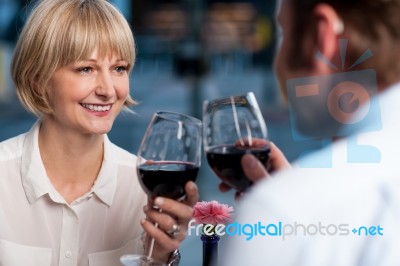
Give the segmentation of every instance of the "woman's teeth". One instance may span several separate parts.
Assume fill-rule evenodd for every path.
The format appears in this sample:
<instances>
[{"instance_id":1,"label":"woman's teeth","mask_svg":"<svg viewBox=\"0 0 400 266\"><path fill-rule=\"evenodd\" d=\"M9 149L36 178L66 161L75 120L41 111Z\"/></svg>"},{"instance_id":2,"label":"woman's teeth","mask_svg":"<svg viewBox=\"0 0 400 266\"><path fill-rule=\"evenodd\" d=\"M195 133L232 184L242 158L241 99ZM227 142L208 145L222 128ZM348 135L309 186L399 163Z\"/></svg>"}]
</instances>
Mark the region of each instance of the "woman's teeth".
<instances>
[{"instance_id":1,"label":"woman's teeth","mask_svg":"<svg viewBox=\"0 0 400 266\"><path fill-rule=\"evenodd\" d=\"M81 104L83 107L89 110L99 112L109 111L111 109L111 105L104 105L106 106L101 105L85 104Z\"/></svg>"}]
</instances>

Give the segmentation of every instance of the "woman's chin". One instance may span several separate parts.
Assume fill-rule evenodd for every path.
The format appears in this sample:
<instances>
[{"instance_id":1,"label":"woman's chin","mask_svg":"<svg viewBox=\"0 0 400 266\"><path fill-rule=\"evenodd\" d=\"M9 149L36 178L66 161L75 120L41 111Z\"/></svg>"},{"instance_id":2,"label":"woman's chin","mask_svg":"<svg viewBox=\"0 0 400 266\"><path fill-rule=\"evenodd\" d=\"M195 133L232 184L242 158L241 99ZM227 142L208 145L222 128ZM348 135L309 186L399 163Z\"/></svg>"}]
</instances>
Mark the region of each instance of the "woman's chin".
<instances>
[{"instance_id":1,"label":"woman's chin","mask_svg":"<svg viewBox=\"0 0 400 266\"><path fill-rule=\"evenodd\" d=\"M88 127L87 126L87 131L92 134L100 135L101 134L107 134L112 129L113 123L106 123L102 122L104 123L97 123Z\"/></svg>"}]
</instances>

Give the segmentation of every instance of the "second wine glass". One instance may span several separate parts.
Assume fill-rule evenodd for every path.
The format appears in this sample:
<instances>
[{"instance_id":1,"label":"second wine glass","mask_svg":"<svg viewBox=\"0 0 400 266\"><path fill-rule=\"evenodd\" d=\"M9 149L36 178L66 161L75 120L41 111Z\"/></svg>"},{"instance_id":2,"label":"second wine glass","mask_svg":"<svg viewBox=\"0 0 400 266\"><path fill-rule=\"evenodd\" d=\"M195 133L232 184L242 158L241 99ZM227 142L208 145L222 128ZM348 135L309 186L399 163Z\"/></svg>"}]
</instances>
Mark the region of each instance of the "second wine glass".
<instances>
[{"instance_id":1,"label":"second wine glass","mask_svg":"<svg viewBox=\"0 0 400 266\"><path fill-rule=\"evenodd\" d=\"M147 129L138 152L137 168L139 180L143 188L150 198L154 198L160 196L178 200L184 199L185 194L184 185L189 181L195 181L201 163L202 121L187 115L176 113L161 111L155 113Z\"/></svg>"},{"instance_id":2,"label":"second wine glass","mask_svg":"<svg viewBox=\"0 0 400 266\"><path fill-rule=\"evenodd\" d=\"M139 149L137 156L137 170L140 183L143 189L151 200L159 196L177 200L182 200L186 197L185 186L188 181L195 181L198 173L201 162L202 122L195 118L187 115L176 113L163 111L159 111L154 114L147 128ZM121 257L121 262L125 265L164 265L151 259L154 242L151 238L147 256L133 255L128 255Z\"/></svg>"},{"instance_id":3,"label":"second wine glass","mask_svg":"<svg viewBox=\"0 0 400 266\"><path fill-rule=\"evenodd\" d=\"M244 174L241 165L241 158L244 154L249 153L254 154L264 165L269 160L270 148L267 138L267 128L254 94L251 92L245 95L239 96L232 96L215 100L205 101L203 107L203 127L204 147L208 162L215 174L225 183L239 192L244 192L252 183Z\"/></svg>"}]
</instances>

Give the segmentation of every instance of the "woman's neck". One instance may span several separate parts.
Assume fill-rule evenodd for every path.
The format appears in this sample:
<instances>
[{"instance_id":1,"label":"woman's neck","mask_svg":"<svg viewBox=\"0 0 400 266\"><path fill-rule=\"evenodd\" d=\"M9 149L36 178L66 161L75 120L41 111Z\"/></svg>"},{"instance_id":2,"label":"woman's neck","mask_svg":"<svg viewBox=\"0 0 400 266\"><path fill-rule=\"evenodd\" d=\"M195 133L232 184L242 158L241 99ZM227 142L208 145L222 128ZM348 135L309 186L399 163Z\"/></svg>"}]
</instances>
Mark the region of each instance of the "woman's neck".
<instances>
[{"instance_id":1,"label":"woman's neck","mask_svg":"<svg viewBox=\"0 0 400 266\"><path fill-rule=\"evenodd\" d=\"M39 148L42 160L48 176L51 182L56 189L65 199L69 203L90 191L95 181L100 170L103 158L103 145L104 135L83 134L70 129L65 129L55 126L54 124L44 120L39 131Z\"/></svg>"}]
</instances>

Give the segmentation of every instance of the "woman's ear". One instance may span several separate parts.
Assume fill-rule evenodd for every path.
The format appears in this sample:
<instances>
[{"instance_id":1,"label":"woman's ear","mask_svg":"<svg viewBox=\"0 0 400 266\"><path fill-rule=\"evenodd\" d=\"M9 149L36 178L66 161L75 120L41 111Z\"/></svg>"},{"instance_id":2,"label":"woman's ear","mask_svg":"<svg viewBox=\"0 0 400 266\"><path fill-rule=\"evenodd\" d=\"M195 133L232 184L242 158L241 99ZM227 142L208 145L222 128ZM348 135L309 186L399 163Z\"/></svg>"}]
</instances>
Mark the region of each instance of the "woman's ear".
<instances>
[{"instance_id":1,"label":"woman's ear","mask_svg":"<svg viewBox=\"0 0 400 266\"><path fill-rule=\"evenodd\" d=\"M341 35L344 33L344 25L342 20L334 8L327 4L318 4L314 9L312 14L314 18L315 28L314 37L316 51L322 54L329 62L335 62L339 58L340 52L339 40ZM322 63L321 67L327 67L326 63L322 62L316 62L317 66Z\"/></svg>"},{"instance_id":2,"label":"woman's ear","mask_svg":"<svg viewBox=\"0 0 400 266\"><path fill-rule=\"evenodd\" d=\"M41 93L40 86L38 80L39 79L38 76L35 76L32 82L32 85L33 89L37 95L40 95Z\"/></svg>"}]
</instances>

